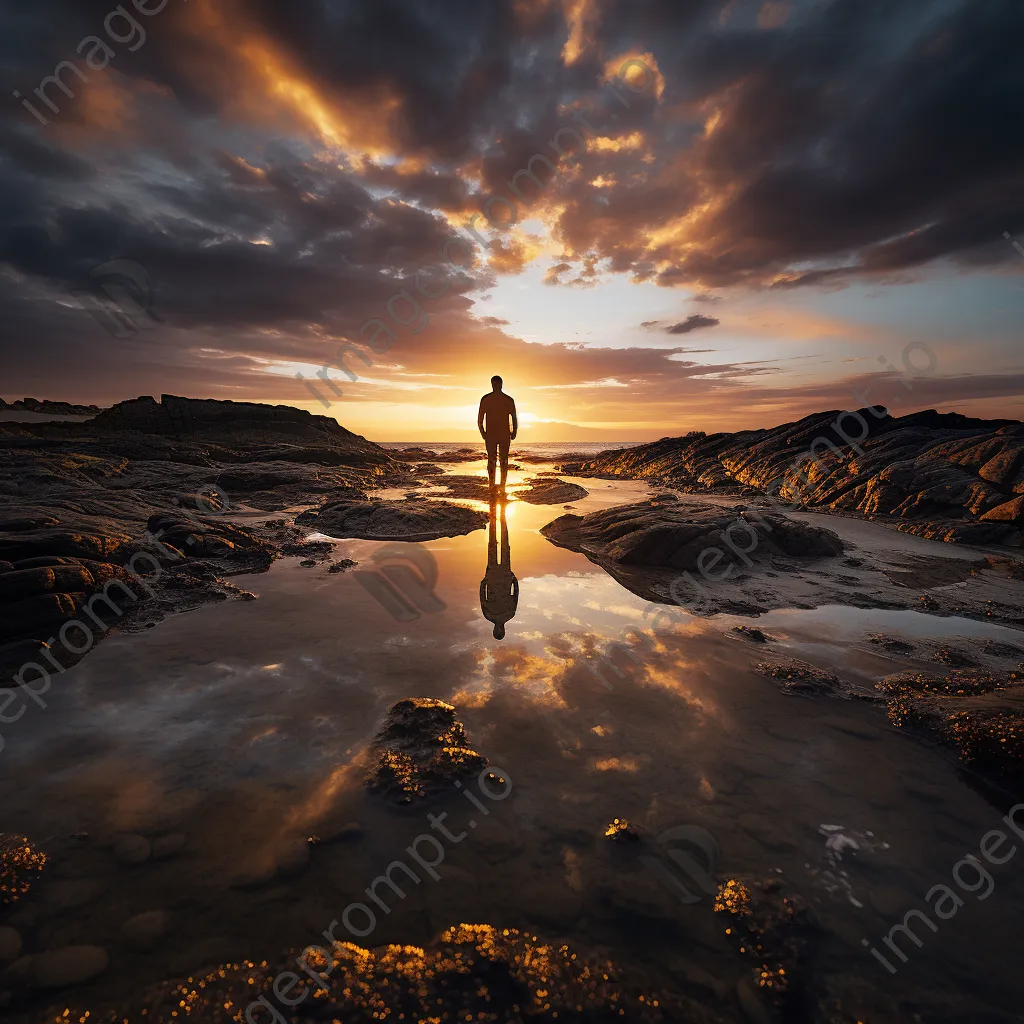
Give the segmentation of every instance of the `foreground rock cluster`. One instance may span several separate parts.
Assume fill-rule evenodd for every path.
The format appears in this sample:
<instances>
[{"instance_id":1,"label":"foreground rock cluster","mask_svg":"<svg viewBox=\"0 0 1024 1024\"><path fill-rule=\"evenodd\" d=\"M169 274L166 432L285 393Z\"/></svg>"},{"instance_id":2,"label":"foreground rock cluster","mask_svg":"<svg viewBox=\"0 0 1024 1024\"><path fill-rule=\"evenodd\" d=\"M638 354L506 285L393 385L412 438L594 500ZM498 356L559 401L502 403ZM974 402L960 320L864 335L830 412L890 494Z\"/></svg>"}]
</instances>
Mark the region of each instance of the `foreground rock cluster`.
<instances>
[{"instance_id":1,"label":"foreground rock cluster","mask_svg":"<svg viewBox=\"0 0 1024 1024\"><path fill-rule=\"evenodd\" d=\"M624 450L605 452L589 460L563 464L562 471L576 475L644 479L690 491L749 495L775 493L794 507L841 511L892 520L898 529L930 538L954 542L1020 544L1024 517L1024 424L1011 421L992 421L930 411L897 418L875 407L853 413L825 412L770 429L711 434L695 433Z\"/></svg>"},{"instance_id":2,"label":"foreground rock cluster","mask_svg":"<svg viewBox=\"0 0 1024 1024\"><path fill-rule=\"evenodd\" d=\"M309 962L323 986L302 974L284 1002L273 995L273 981L280 972L294 972L296 949L277 966L243 960L182 981L163 983L137 1003L86 1010L75 1004L74 1013L65 1015L66 1002L45 1019L60 1024L72 1019L108 1024L139 1020L157 1024L175 1024L185 1018L215 1024L242 1020L248 1005L262 997L250 1020L324 1021L342 1020L349 1024L368 1024L383 1020L524 1022L605 1024L609 1022L720 1024L726 1019L683 998L665 999L594 955L579 955L566 944L547 943L517 930L477 924L461 924L444 931L430 947L388 945L371 950L340 941L323 953L311 951Z\"/></svg>"},{"instance_id":3,"label":"foreground rock cluster","mask_svg":"<svg viewBox=\"0 0 1024 1024\"><path fill-rule=\"evenodd\" d=\"M442 701L430 698L407 698L393 705L373 745L374 762L366 780L367 787L398 803L409 803L447 789L464 777L475 776L488 765L487 759L470 747L463 724L456 716L456 708Z\"/></svg>"}]
</instances>

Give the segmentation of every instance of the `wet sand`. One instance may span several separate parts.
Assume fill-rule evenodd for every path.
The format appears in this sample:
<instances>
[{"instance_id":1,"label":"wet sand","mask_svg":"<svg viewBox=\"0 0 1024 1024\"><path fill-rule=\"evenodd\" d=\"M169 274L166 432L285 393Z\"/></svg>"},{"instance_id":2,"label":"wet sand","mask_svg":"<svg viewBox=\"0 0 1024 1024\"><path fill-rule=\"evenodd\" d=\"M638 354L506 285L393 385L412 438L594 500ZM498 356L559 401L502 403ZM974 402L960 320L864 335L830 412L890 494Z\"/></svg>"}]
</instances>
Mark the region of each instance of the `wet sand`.
<instances>
[{"instance_id":1,"label":"wet sand","mask_svg":"<svg viewBox=\"0 0 1024 1024\"><path fill-rule=\"evenodd\" d=\"M392 702L407 696L434 696L455 705L474 746L508 775L513 790L485 816L457 796L439 806L467 837L447 845L439 882L427 878L379 915L373 932L354 941L424 943L448 924L487 922L599 948L666 988L715 1002L725 1019L746 1020L734 990L751 966L731 949L709 898L683 905L648 869L602 837L611 819L624 816L656 835L678 825L699 825L719 843L719 876L775 876L813 908L823 930L814 950L814 975L859 1020L1019 1020L1014 950L1024 934L1024 858L993 868L994 890L984 902L961 891L962 909L922 937L893 976L861 944L882 938L937 883L953 884L950 871L1006 813L980 792L948 753L891 728L882 704L789 697L754 668L766 656L799 657L866 686L884 674L921 665L940 641L981 656L986 639L1024 648L1021 631L966 619L838 606L770 611L758 618L695 618L680 610L629 658L608 651L629 627L649 628L652 609L581 555L549 544L537 531L563 511L514 501L522 473L510 476L509 545L521 596L503 642L494 640L478 599L487 559L487 531L423 544L437 562L436 608L398 621L367 589L358 572L379 573L381 542L342 541L333 557L356 559L359 569L335 574L285 558L266 573L235 580L260 600L228 603L173 617L142 634L114 636L53 684L47 709L32 707L5 731L0 787L6 830L24 832L52 853L48 876L7 920L44 949L85 942L107 948L112 964L98 979L62 997L71 1005L97 1005L217 960L268 959L315 941L428 826L425 808L389 806L362 789L362 756ZM863 550L896 548L956 559L980 557L978 551L937 544L857 521L815 516ZM134 865L119 863L109 848L124 833L188 838L180 853ZM579 513L646 498L646 484L579 480L591 495L572 504ZM168 912L166 935L152 951L142 951L119 931L127 919L152 909ZM867 638L878 632L908 639L918 648L908 658L891 655ZM779 639L755 645L731 631L738 624L755 625ZM350 822L362 826L337 842L305 843Z\"/></svg>"}]
</instances>

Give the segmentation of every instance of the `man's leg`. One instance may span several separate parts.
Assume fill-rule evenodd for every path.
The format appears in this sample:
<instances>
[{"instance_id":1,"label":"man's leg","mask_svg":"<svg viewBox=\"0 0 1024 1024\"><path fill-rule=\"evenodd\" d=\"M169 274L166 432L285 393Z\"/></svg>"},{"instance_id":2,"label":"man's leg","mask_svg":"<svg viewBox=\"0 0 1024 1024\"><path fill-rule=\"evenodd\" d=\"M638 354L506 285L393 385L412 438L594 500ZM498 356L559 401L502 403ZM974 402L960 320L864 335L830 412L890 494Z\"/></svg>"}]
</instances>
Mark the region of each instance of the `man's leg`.
<instances>
[{"instance_id":1,"label":"man's leg","mask_svg":"<svg viewBox=\"0 0 1024 1024\"><path fill-rule=\"evenodd\" d=\"M495 484L495 473L497 457L497 440L494 438L486 438L485 440L487 455L487 468L490 487L493 489Z\"/></svg>"},{"instance_id":2,"label":"man's leg","mask_svg":"<svg viewBox=\"0 0 1024 1024\"><path fill-rule=\"evenodd\" d=\"M501 473L500 486L505 487L508 469L510 439L505 438L500 441L499 448Z\"/></svg>"}]
</instances>

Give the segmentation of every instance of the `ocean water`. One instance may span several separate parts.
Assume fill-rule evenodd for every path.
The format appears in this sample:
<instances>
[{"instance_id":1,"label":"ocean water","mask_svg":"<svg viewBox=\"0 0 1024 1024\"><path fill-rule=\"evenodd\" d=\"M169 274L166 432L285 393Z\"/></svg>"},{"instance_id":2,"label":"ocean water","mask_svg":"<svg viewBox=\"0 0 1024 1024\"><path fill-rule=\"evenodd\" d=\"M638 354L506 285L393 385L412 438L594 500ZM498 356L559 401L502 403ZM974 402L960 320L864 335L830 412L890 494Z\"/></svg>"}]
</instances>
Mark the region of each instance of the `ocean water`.
<instances>
[{"instance_id":1,"label":"ocean water","mask_svg":"<svg viewBox=\"0 0 1024 1024\"><path fill-rule=\"evenodd\" d=\"M577 442L515 442L510 450L513 457L518 453L556 459L564 456L576 458L595 455L601 452L613 449L625 449L638 446L646 442L629 441ZM452 442L379 442L383 448L400 449L414 447L431 450L440 454L467 448L483 450L483 443L470 441Z\"/></svg>"}]
</instances>

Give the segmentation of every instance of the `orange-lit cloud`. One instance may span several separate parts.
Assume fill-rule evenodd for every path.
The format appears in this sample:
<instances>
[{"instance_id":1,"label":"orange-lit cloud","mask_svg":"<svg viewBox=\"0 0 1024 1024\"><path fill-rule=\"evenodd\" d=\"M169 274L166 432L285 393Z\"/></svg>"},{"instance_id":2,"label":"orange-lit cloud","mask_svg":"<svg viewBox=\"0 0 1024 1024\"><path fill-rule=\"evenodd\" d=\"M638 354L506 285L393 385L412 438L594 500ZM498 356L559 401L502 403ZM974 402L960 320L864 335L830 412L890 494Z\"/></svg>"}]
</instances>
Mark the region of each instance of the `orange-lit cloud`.
<instances>
[{"instance_id":1,"label":"orange-lit cloud","mask_svg":"<svg viewBox=\"0 0 1024 1024\"><path fill-rule=\"evenodd\" d=\"M570 34L562 50L563 60L567 67L575 64L586 51L594 45L596 28L600 18L600 8L598 0L563 0L564 17Z\"/></svg>"}]
</instances>

